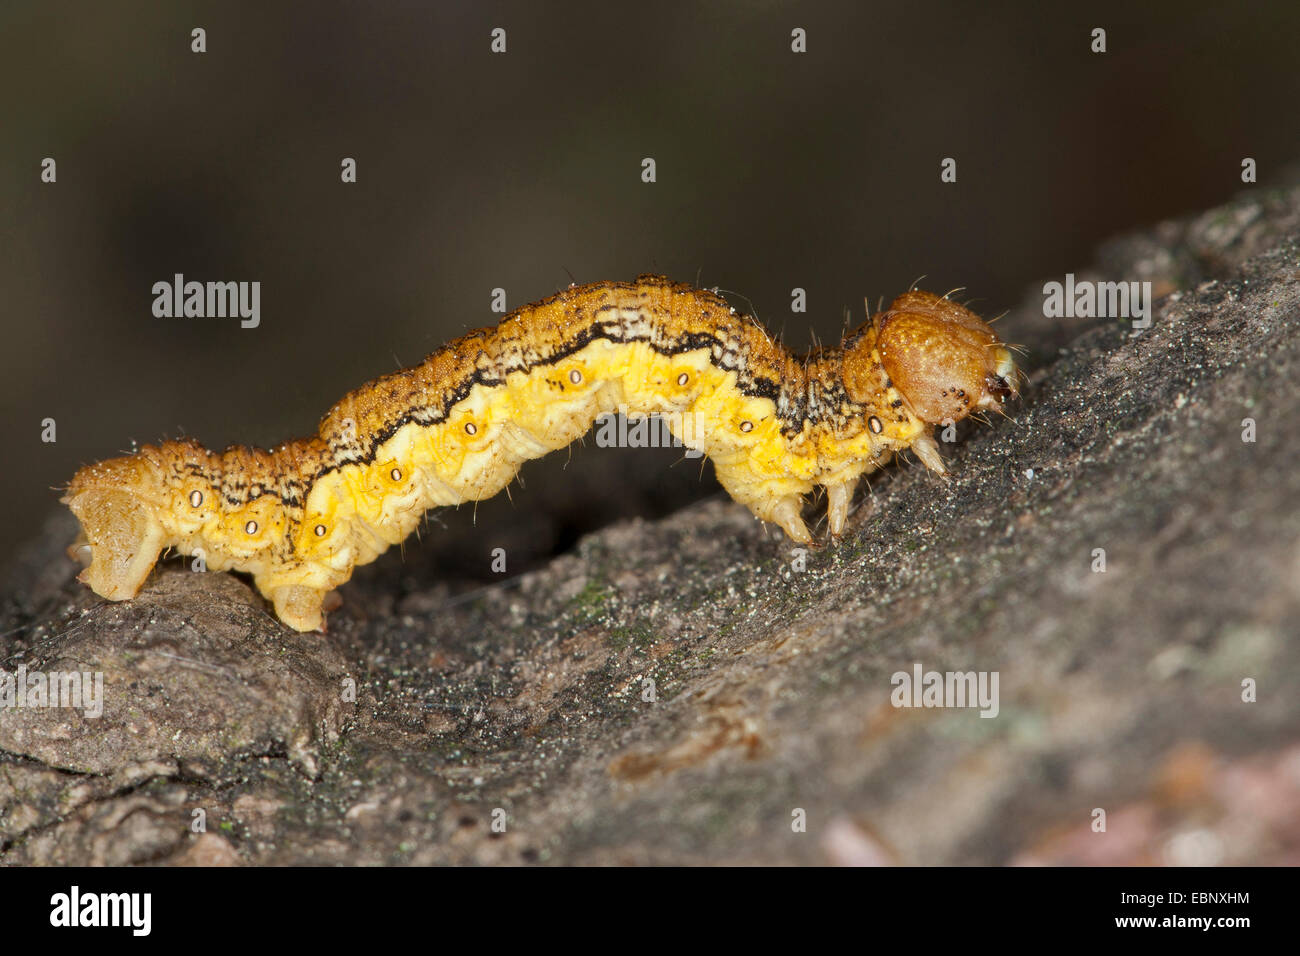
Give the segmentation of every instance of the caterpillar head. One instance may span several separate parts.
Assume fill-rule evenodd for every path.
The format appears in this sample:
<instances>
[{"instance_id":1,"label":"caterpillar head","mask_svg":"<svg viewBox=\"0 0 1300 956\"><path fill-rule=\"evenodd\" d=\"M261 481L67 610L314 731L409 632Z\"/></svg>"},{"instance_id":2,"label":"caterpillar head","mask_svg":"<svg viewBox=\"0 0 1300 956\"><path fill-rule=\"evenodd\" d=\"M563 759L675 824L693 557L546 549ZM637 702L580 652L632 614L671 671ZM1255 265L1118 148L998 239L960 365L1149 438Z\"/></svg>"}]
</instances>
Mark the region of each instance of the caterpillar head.
<instances>
[{"instance_id":1,"label":"caterpillar head","mask_svg":"<svg viewBox=\"0 0 1300 956\"><path fill-rule=\"evenodd\" d=\"M1018 395L1018 373L1011 353L986 322L964 306L927 292L913 290L895 299L888 309L872 318L876 333L875 345L886 373L917 417L930 424L957 422L978 409L1000 409L1006 401Z\"/></svg>"},{"instance_id":2,"label":"caterpillar head","mask_svg":"<svg viewBox=\"0 0 1300 956\"><path fill-rule=\"evenodd\" d=\"M78 578L100 595L111 600L127 600L138 593L166 542L166 532L157 509L160 487L158 471L146 454L108 460L79 469L61 502L68 505L82 525L83 539L73 548L73 553L89 546L89 564Z\"/></svg>"}]
</instances>

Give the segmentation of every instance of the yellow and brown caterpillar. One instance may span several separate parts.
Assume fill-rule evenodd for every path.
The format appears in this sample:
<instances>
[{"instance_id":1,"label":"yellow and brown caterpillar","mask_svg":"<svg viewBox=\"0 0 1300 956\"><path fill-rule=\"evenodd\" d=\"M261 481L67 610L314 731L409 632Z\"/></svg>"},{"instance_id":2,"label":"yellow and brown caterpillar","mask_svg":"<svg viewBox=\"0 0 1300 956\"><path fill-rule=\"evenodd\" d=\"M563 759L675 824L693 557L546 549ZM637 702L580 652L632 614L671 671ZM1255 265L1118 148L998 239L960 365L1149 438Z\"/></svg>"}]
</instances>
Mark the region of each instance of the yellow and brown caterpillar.
<instances>
[{"instance_id":1,"label":"yellow and brown caterpillar","mask_svg":"<svg viewBox=\"0 0 1300 956\"><path fill-rule=\"evenodd\" d=\"M580 285L509 314L497 327L471 331L412 368L381 377L348 394L325 415L315 436L267 450L237 446L211 453L192 440L170 441L80 469L63 498L80 521L90 562L79 578L104 597L119 601L136 595L165 547L204 556L209 569L247 571L287 625L303 632L323 626L325 597L362 565L411 534L428 509L491 497L511 482L523 462L564 447L587 432L597 417L623 407L631 414L664 414L672 426L688 414L696 426L677 438L712 457L719 481L735 499L800 542L812 541L801 515L803 496L821 484L827 491L830 532L842 534L857 480L909 447L930 470L945 472L931 428L1002 403L1016 394L1017 373L1011 354L987 324L961 305L923 291L906 292L836 347L796 357L718 295L647 274L633 282Z\"/></svg>"}]
</instances>

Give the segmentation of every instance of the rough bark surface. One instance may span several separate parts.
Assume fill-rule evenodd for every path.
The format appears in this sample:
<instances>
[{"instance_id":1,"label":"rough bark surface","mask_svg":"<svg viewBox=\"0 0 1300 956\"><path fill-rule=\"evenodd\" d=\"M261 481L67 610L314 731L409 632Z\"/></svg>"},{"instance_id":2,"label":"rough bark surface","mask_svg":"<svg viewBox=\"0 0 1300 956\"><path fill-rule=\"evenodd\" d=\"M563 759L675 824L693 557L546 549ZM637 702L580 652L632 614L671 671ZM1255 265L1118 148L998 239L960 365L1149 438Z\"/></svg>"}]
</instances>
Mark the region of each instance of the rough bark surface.
<instances>
[{"instance_id":1,"label":"rough bark surface","mask_svg":"<svg viewBox=\"0 0 1300 956\"><path fill-rule=\"evenodd\" d=\"M469 527L367 568L348 585L326 636L297 634L278 624L243 580L165 561L135 601L110 605L74 581L72 517L60 510L7 574L0 617L0 668L104 673L106 704L98 720L62 708L0 708L0 863L388 864L393 863L1296 863L1300 862L1300 408L1300 191L1265 193L1104 246L1089 278L1150 280L1158 297L1150 328L1136 335L1123 320L1044 320L1037 286L999 328L1029 347L1030 388L1009 419L961 429L947 482L904 464L877 480L840 544L808 552L802 571L792 546L721 495L658 520L620 523L584 538L570 552L498 585L461 592L426 570L472 534L511 541L510 527ZM891 676L920 662L927 671L998 671L1001 711L991 720L972 709L899 709L891 705ZM1242 701L1245 679L1257 682L1257 701ZM1106 832L1093 832L1096 808L1106 810Z\"/></svg>"}]
</instances>

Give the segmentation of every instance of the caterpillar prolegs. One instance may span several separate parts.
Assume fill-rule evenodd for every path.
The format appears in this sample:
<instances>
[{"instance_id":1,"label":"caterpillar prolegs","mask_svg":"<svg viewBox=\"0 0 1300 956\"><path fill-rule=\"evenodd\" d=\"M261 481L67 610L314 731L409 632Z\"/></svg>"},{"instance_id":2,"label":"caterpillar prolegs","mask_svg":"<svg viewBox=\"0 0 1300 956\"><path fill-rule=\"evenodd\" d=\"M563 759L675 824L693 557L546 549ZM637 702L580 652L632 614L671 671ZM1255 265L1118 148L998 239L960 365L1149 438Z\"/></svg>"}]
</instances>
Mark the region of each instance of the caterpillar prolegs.
<instances>
[{"instance_id":1,"label":"caterpillar prolegs","mask_svg":"<svg viewBox=\"0 0 1300 956\"><path fill-rule=\"evenodd\" d=\"M266 450L236 446L214 453L189 440L167 442L80 469L63 498L80 521L90 562L79 578L104 598L123 601L136 595L164 549L203 555L209 569L247 571L285 624L303 632L323 626L325 598L353 572L411 534L427 509L491 497L510 483L523 462L569 445L605 413L662 414L684 444L711 457L719 480L732 497L800 543L812 541L801 515L804 496L820 484L827 492L830 533L842 534L857 480L909 447L930 470L945 472L931 428L1001 404L1016 394L1017 374L1011 354L986 323L958 303L919 290L903 294L836 347L795 356L717 294L648 274L632 282L579 285L509 314L496 327L471 331L414 367L381 377L348 394L325 415L315 436Z\"/></svg>"}]
</instances>

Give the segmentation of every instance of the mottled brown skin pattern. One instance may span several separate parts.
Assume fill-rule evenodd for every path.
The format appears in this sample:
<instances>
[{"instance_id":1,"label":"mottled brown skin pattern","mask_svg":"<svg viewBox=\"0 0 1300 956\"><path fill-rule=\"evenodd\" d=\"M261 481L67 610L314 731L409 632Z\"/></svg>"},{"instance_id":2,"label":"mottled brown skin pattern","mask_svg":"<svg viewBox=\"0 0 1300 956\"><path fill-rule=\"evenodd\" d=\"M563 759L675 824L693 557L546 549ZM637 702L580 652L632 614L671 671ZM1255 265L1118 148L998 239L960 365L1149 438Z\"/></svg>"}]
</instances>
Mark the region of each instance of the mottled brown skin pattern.
<instances>
[{"instance_id":1,"label":"mottled brown skin pattern","mask_svg":"<svg viewBox=\"0 0 1300 956\"><path fill-rule=\"evenodd\" d=\"M959 304L918 290L907 293L836 347L796 357L717 295L653 275L630 282L577 286L510 314L497 327L471 331L415 366L380 378L346 395L323 418L317 435L267 451L236 446L214 454L191 441L169 442L79 470L64 499L81 521L90 564L81 579L107 599L133 598L164 548L203 556L209 569L248 571L284 621L301 631L322 627L326 595L365 563L412 532L428 508L489 497L510 483L523 461L565 446L588 430L597 416L621 408L632 414L664 414L682 442L711 456L722 486L759 517L782 527L797 542L812 540L801 516L804 495L820 485L827 490L830 531L842 534L857 480L908 447L932 470L945 470L930 428L1000 404L1015 394L1016 372L1010 354L984 322ZM690 415L694 431L673 417Z\"/></svg>"}]
</instances>

